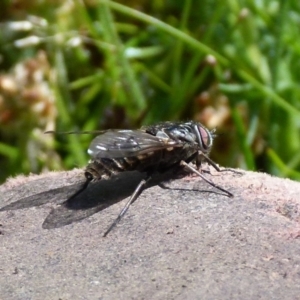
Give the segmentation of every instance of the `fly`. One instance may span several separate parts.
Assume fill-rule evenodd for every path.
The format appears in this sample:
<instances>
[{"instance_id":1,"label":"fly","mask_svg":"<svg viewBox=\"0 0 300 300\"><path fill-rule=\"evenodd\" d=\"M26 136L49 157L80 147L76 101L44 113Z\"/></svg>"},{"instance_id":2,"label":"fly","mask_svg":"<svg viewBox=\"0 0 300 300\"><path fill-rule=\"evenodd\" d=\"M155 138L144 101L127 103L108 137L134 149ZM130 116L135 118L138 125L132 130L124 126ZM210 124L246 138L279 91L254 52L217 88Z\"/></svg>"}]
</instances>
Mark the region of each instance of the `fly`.
<instances>
[{"instance_id":1,"label":"fly","mask_svg":"<svg viewBox=\"0 0 300 300\"><path fill-rule=\"evenodd\" d=\"M91 143L88 152L91 158L85 170L86 183L72 198L76 196L92 182L110 178L115 175L121 172L134 170L147 173L146 178L139 183L129 200L117 217L104 234L105 237L118 223L125 214L129 208L136 200L153 176L158 173L164 173L171 170L181 169L185 168L196 174L212 186L223 192L229 197L233 197L233 194L212 182L204 176L199 171L202 162L205 161L214 167L219 172L228 170L233 171L229 169L221 170L208 156L213 144L214 135L214 131L210 131L200 123L193 121L187 122L168 122L160 123L155 125L145 126L138 130L109 130L97 136ZM188 164L193 162L195 166Z\"/></svg>"}]
</instances>

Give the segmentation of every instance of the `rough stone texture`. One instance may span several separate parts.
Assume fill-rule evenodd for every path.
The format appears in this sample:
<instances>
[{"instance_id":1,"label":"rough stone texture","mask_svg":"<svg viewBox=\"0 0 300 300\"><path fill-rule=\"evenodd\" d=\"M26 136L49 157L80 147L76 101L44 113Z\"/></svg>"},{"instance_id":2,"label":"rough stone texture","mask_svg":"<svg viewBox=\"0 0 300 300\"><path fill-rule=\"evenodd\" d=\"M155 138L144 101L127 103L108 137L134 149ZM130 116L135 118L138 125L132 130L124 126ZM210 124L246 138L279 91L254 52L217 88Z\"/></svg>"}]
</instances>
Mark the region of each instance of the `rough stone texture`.
<instances>
[{"instance_id":1,"label":"rough stone texture","mask_svg":"<svg viewBox=\"0 0 300 300\"><path fill-rule=\"evenodd\" d=\"M4 207L0 213L0 299L6 299L162 299L300 299L300 184L286 179L281 179L260 173L247 172L242 176L226 172L220 173L214 172L206 177L235 194L234 198L226 197L196 177L189 176L168 183L169 190L155 186L147 189L132 206L119 225L104 239L102 235L126 203L123 199L130 194L143 175L132 172L112 180L93 185L73 199L62 204L84 183L83 171L75 170L69 172L51 173L38 176L20 177L9 181L0 187L0 207Z\"/></svg>"}]
</instances>

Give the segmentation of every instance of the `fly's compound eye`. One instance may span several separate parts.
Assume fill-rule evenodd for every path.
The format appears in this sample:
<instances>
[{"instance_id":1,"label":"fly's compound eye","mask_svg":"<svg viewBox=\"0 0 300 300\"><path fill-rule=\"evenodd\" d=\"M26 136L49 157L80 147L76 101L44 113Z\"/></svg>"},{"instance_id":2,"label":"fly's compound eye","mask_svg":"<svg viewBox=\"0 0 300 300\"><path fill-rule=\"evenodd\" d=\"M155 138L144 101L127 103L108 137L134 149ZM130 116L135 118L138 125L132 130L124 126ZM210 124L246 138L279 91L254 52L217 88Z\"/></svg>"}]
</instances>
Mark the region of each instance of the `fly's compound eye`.
<instances>
[{"instance_id":1,"label":"fly's compound eye","mask_svg":"<svg viewBox=\"0 0 300 300\"><path fill-rule=\"evenodd\" d=\"M198 124L195 129L197 137L197 141L198 141L200 147L203 148L204 151L209 151L212 145L213 139L211 134L209 130L202 126L203 125Z\"/></svg>"}]
</instances>

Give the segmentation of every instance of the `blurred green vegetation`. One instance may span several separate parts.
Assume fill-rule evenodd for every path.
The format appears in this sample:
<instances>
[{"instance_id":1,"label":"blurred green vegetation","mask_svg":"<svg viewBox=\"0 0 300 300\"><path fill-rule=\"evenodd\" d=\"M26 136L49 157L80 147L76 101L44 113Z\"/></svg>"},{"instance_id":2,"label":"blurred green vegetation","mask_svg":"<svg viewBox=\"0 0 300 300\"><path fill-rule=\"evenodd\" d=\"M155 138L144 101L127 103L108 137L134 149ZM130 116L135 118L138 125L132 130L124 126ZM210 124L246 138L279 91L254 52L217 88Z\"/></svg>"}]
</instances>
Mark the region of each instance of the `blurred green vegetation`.
<instances>
[{"instance_id":1,"label":"blurred green vegetation","mask_svg":"<svg viewBox=\"0 0 300 300\"><path fill-rule=\"evenodd\" d=\"M0 181L11 175L45 170L69 169L87 164L88 158L86 151L93 135L44 135L45 130L65 131L116 128L138 128L142 125L160 121L193 119L201 122L209 128L217 128L218 134L211 157L221 165L268 172L283 177L300 178L300 4L298 0L272 1L228 0L147 1L143 0L118 1L98 0L40 1L3 0L1 5L0 23Z\"/></svg>"}]
</instances>

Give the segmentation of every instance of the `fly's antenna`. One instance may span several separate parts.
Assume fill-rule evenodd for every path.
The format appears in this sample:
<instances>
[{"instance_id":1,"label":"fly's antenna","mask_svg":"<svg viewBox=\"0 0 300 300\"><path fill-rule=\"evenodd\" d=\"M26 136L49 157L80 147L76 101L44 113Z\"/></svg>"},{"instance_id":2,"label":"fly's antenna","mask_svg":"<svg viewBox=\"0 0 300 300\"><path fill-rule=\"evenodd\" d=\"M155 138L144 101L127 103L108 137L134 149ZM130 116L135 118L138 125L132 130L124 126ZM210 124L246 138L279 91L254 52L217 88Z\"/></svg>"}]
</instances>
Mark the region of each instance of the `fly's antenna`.
<instances>
[{"instance_id":1,"label":"fly's antenna","mask_svg":"<svg viewBox=\"0 0 300 300\"><path fill-rule=\"evenodd\" d=\"M106 131L102 130L85 131L60 131L48 130L50 131L45 131L44 134L53 134L57 135L66 134L79 134L77 135L82 134L102 134Z\"/></svg>"}]
</instances>

